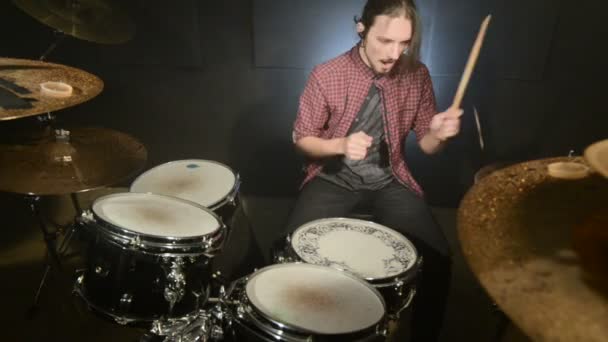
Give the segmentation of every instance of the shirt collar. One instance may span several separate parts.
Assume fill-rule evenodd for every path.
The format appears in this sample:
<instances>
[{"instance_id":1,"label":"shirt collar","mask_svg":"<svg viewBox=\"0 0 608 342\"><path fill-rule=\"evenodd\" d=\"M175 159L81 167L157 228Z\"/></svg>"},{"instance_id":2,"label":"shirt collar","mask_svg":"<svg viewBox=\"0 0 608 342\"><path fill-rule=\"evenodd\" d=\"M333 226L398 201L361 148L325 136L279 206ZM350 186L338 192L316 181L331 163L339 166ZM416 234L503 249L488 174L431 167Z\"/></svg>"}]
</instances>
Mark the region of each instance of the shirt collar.
<instances>
[{"instance_id":1,"label":"shirt collar","mask_svg":"<svg viewBox=\"0 0 608 342\"><path fill-rule=\"evenodd\" d=\"M351 49L350 53L350 57L355 67L360 73L363 77L370 80L374 82L378 85L381 85L385 83L387 78L386 75L377 75L370 67L366 65L361 56L359 52L360 42Z\"/></svg>"}]
</instances>

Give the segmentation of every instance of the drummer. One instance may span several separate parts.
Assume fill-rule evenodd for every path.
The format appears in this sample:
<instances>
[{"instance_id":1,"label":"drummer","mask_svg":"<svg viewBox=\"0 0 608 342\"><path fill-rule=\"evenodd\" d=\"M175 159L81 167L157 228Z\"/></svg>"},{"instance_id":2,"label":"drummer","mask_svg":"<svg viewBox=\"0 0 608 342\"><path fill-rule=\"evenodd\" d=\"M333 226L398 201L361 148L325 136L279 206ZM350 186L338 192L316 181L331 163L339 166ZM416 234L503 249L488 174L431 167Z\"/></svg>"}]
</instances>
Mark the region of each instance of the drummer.
<instances>
[{"instance_id":1,"label":"drummer","mask_svg":"<svg viewBox=\"0 0 608 342\"><path fill-rule=\"evenodd\" d=\"M448 243L425 202L422 189L412 176L405 161L403 145L408 134L413 129L420 147L426 154L433 154L441 150L448 140L459 133L461 109L451 109L437 114L433 88L428 69L418 58L421 44L419 15L412 0L368 0L360 18L356 18L356 30L361 40L349 51L315 67L310 75L301 97L293 134L296 149L309 158L304 183L287 224L288 234L307 222L321 218L349 216L356 207L367 202L374 213L374 221L399 231L413 241L423 258L422 278L413 306L412 341L434 341L438 339L444 315L450 280L451 262Z\"/></svg>"}]
</instances>

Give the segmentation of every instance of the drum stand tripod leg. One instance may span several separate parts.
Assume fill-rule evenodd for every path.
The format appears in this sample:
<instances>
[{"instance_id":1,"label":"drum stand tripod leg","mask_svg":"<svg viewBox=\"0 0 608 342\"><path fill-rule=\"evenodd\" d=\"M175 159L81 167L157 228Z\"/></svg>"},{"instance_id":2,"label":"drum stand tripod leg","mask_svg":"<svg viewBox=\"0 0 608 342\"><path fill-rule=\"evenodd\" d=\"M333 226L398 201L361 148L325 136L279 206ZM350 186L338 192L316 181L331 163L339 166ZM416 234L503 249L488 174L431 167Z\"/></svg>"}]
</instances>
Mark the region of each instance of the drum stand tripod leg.
<instances>
[{"instance_id":1,"label":"drum stand tripod leg","mask_svg":"<svg viewBox=\"0 0 608 342\"><path fill-rule=\"evenodd\" d=\"M59 247L58 251L59 255L64 256L67 251L70 242L76 233L77 227L76 222L78 217L82 215L83 211L78 201L76 194L72 193L70 196L74 207L76 212L76 217L73 223L69 227L66 232L63 240Z\"/></svg>"},{"instance_id":2,"label":"drum stand tripod leg","mask_svg":"<svg viewBox=\"0 0 608 342\"><path fill-rule=\"evenodd\" d=\"M45 263L45 268L35 296L33 305L28 311L26 316L31 318L36 313L41 292L52 266L56 267L61 272L62 268L55 242L56 238L55 233L49 232L48 228L39 210L38 205L40 201L40 197L36 196L28 196L26 198L32 212L38 221L38 224L43 234L43 235L47 250L47 255Z\"/></svg>"}]
</instances>

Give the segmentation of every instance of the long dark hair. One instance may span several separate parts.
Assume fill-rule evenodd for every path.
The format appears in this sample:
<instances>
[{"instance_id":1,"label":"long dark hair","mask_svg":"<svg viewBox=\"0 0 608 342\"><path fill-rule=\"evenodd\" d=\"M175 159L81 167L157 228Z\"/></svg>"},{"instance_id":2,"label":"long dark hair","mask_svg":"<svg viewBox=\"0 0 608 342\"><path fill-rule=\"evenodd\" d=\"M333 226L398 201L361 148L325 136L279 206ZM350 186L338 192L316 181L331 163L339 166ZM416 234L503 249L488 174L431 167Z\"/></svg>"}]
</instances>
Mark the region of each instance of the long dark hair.
<instances>
[{"instance_id":1,"label":"long dark hair","mask_svg":"<svg viewBox=\"0 0 608 342\"><path fill-rule=\"evenodd\" d=\"M420 18L415 4L413 0L368 0L364 7L361 17L355 17L355 22L360 23L364 25L364 31L359 33L360 39L365 39L371 27L374 23L376 17L380 15L387 15L391 17L403 16L411 21L412 27L412 37L406 53L400 57L398 62L391 72L391 74L402 73L412 70L417 67L419 63L421 40Z\"/></svg>"}]
</instances>

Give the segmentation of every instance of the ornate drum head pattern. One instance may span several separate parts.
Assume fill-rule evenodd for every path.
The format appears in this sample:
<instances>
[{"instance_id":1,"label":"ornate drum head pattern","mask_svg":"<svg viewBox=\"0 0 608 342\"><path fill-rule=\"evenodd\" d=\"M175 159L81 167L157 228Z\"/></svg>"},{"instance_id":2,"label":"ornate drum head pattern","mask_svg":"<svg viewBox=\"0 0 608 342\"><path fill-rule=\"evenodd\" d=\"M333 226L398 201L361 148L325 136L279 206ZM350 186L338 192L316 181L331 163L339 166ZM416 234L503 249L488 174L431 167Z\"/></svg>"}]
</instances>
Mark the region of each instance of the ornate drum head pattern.
<instances>
[{"instance_id":1,"label":"ornate drum head pattern","mask_svg":"<svg viewBox=\"0 0 608 342\"><path fill-rule=\"evenodd\" d=\"M130 191L140 193L153 193L176 197L191 201L206 207L212 208L233 192L237 182L237 175L227 166L217 162L204 160L180 160L159 165L141 174L131 185Z\"/></svg>"},{"instance_id":2,"label":"ornate drum head pattern","mask_svg":"<svg viewBox=\"0 0 608 342\"><path fill-rule=\"evenodd\" d=\"M264 268L253 274L246 284L246 295L253 306L265 316L276 322L307 332L318 334L344 334L358 331L371 327L381 321L385 313L385 304L379 293L365 282L347 273L338 271L332 268L302 263L291 263L274 265Z\"/></svg>"},{"instance_id":3,"label":"ornate drum head pattern","mask_svg":"<svg viewBox=\"0 0 608 342\"><path fill-rule=\"evenodd\" d=\"M367 280L381 279L396 276L405 272L413 267L417 259L417 253L415 248L409 240L399 233L387 227L372 222L347 218L328 218L309 222L295 230L291 237L291 246L297 255L305 262L317 265L328 266L351 272Z\"/></svg>"},{"instance_id":4,"label":"ornate drum head pattern","mask_svg":"<svg viewBox=\"0 0 608 342\"><path fill-rule=\"evenodd\" d=\"M93 203L92 210L99 218L113 225L132 232L159 237L172 237L179 238L203 236L217 231L222 225L217 217L204 209L192 203L166 196L151 194L127 193L120 193L101 197Z\"/></svg>"}]
</instances>

